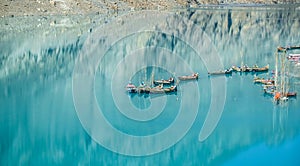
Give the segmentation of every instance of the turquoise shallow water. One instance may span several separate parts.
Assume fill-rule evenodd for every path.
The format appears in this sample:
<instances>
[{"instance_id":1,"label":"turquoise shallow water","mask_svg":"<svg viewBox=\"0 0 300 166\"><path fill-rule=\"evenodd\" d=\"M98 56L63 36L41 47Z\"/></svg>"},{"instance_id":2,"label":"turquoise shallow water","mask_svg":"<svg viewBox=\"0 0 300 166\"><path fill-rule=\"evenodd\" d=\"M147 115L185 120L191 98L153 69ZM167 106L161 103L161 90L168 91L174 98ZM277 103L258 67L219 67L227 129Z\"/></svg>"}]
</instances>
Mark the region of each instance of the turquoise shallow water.
<instances>
[{"instance_id":1,"label":"turquoise shallow water","mask_svg":"<svg viewBox=\"0 0 300 166\"><path fill-rule=\"evenodd\" d=\"M230 76L222 77L207 77L208 67L219 69L218 60L208 57L218 57L224 67L242 63L263 65L268 64L274 69L274 52L278 45L299 44L300 35L298 31L293 31L293 27L299 25L299 11L293 8L273 9L260 8L248 10L241 9L199 10L168 15L167 26L159 25L150 30L141 30L116 40L107 37L101 38L106 26L94 27L93 32L75 40L60 35L53 39L68 41L47 47L36 44L33 48L20 49L20 53L8 55L9 57L27 55L31 52L38 52L36 56L45 58L42 68L38 62L34 63L30 62L26 63L25 68L13 74L1 77L0 84L0 129L0 165L158 165L299 165L300 161L297 155L300 144L300 103L297 98L292 98L284 106L274 105L271 97L263 94L261 86L253 83L253 73L245 74L234 73ZM178 85L178 92L170 95L128 95L124 89L129 80L136 84L144 81L149 84L152 78L158 79L190 74L198 71L200 76L197 81L185 82L181 81ZM223 98L225 102L219 118L212 118L210 122L217 122L211 133L203 141L199 141L199 134L202 130L212 104L222 105L217 98ZM300 93L298 77L291 77L291 88ZM225 84L225 96L219 88L214 89L214 79ZM203 42L200 50L187 42L195 38ZM114 135L115 130L126 134L124 135ZM106 126L106 122L115 129L111 130ZM9 64L4 57L1 64ZM102 114L104 118L100 121L96 121ZM101 52L103 46L107 46L105 52ZM252 24L245 24L242 20L246 20ZM2 65L1 70L10 67ZM270 77L268 73L259 76ZM111 31L104 34L109 37ZM93 112L97 107L101 111ZM114 25L114 20L107 25ZM148 134L153 136L147 140ZM85 93L88 89L92 93ZM291 74L298 75L297 71ZM134 141L139 141L137 145ZM137 156L129 155L133 153Z\"/></svg>"}]
</instances>

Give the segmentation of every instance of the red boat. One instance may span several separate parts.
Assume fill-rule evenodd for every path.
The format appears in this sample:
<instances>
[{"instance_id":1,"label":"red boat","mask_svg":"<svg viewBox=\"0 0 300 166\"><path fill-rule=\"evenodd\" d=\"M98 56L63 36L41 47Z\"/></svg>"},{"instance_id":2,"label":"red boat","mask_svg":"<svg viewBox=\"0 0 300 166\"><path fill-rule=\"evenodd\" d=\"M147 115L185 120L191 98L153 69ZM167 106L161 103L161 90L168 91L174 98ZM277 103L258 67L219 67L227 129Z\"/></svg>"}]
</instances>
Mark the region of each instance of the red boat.
<instances>
[{"instance_id":1,"label":"red boat","mask_svg":"<svg viewBox=\"0 0 300 166\"><path fill-rule=\"evenodd\" d=\"M297 92L288 92L288 94L287 92L285 96L288 97L296 97L297 96Z\"/></svg>"},{"instance_id":2,"label":"red boat","mask_svg":"<svg viewBox=\"0 0 300 166\"><path fill-rule=\"evenodd\" d=\"M130 93L136 93L137 91L137 90L136 86L131 83L128 83L126 87L127 91Z\"/></svg>"},{"instance_id":3,"label":"red boat","mask_svg":"<svg viewBox=\"0 0 300 166\"><path fill-rule=\"evenodd\" d=\"M288 54L290 55L286 58L290 61L298 62L300 59L300 54Z\"/></svg>"}]
</instances>

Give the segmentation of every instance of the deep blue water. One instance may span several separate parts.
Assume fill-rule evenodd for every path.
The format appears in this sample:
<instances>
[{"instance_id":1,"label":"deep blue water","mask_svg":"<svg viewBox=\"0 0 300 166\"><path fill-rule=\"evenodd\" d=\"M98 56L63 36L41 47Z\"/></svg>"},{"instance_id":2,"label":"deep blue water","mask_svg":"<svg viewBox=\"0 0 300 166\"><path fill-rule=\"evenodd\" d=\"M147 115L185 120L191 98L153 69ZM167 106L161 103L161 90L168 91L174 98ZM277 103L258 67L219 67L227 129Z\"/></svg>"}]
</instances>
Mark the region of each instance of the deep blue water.
<instances>
[{"instance_id":1,"label":"deep blue water","mask_svg":"<svg viewBox=\"0 0 300 166\"><path fill-rule=\"evenodd\" d=\"M2 76L0 82L0 154L1 165L138 165L299 165L300 161L297 152L300 147L300 99L293 98L283 105L277 105L272 102L272 97L264 95L261 86L253 83L254 73L243 74L235 73L229 76L220 76L208 77L207 72L211 69L216 70L242 64L263 66L267 64L274 70L274 52L278 45L299 44L300 35L299 31L294 31L291 27L299 18L298 10L270 8L233 10L230 15L231 9L190 11L179 15L169 12L164 23L148 20L149 27L143 29L143 24L126 29L127 23L132 25L132 18L142 14L133 14L127 19L121 16L126 22L117 27L121 21L117 18L106 25L94 27L93 32L74 39L59 35L53 39L69 41L46 47L35 43L33 48L26 48L17 53L3 50L2 71L9 67L5 57L26 56L33 50L39 52L31 56L42 57L43 61L26 63L24 70L17 70L11 74ZM174 76L179 90L175 93L165 95L127 94L124 87L130 81L137 85L142 81L150 85L152 79L166 79ZM251 25L243 25L243 31L239 27L243 19L242 15L253 15L247 20L264 26L254 26L262 30L251 29ZM197 71L200 76L198 80L183 82L176 78L181 75L189 75ZM300 93L299 79L291 76L291 88ZM225 14L228 23L225 27L216 24L224 22L217 19ZM259 76L272 77L268 72ZM200 139L201 132L208 138ZM206 115L214 111L212 118ZM210 20L201 17L207 14ZM222 110L209 110L212 108L221 108ZM200 44L190 43L196 40ZM204 127L206 122L211 127ZM41 68L40 62L45 63ZM273 26L272 21L278 23Z\"/></svg>"}]
</instances>

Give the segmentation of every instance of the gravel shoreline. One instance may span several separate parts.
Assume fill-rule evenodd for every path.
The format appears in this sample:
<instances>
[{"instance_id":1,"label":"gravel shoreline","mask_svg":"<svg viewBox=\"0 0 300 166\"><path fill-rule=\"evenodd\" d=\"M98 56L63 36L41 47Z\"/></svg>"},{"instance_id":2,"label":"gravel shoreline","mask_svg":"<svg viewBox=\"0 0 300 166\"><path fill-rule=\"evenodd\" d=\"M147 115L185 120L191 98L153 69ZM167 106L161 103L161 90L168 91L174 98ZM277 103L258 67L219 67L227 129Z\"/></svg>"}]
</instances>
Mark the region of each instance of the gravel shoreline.
<instances>
[{"instance_id":1,"label":"gravel shoreline","mask_svg":"<svg viewBox=\"0 0 300 166\"><path fill-rule=\"evenodd\" d=\"M272 5L293 4L300 3L300 0L169 0L167 1L155 0L93 0L5 0L0 2L0 16L3 17L28 16L38 16L61 15L70 15L81 14L102 13L126 11L135 10L159 10L179 8L194 8L203 6L208 5Z\"/></svg>"}]
</instances>

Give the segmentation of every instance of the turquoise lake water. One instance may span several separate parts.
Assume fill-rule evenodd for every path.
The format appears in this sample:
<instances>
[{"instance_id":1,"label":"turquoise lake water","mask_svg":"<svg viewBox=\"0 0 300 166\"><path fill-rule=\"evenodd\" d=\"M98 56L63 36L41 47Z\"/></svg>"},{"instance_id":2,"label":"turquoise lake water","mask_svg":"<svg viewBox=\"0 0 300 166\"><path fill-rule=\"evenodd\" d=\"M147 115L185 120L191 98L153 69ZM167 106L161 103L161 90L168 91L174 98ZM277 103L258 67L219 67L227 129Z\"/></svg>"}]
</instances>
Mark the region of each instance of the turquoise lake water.
<instances>
[{"instance_id":1,"label":"turquoise lake water","mask_svg":"<svg viewBox=\"0 0 300 166\"><path fill-rule=\"evenodd\" d=\"M299 9L293 7L277 8L262 8L238 8L204 9L188 11L160 13L155 11L134 13L117 17L100 26L93 26L90 31L75 39L64 35L51 37L52 42L48 42L49 36L33 36L41 42L34 42L30 45L21 43L30 43L32 38L27 36L21 41L1 44L2 55L1 72L10 70L12 74L2 74L0 81L0 161L1 165L299 165L298 149L300 148L300 105L299 98L292 98L283 105L274 104L271 96L264 95L261 85L253 83L254 73L234 73L228 76L207 76L208 71L228 68L233 65L247 64L251 66L255 64L263 66L269 63L271 70L275 69L274 53L279 45L300 45L299 18L300 14ZM179 91L167 95L139 94L128 94L124 88L129 81L137 85L142 81L149 85L152 79L175 77ZM290 63L290 88L294 91L300 92L299 68ZM178 81L177 77L199 72L199 79L191 81ZM258 75L265 78L272 77L271 72ZM21 55L29 58L23 58L24 63L17 60ZM18 51L12 51L11 46L16 47ZM11 64L18 64L12 69Z\"/></svg>"}]
</instances>

